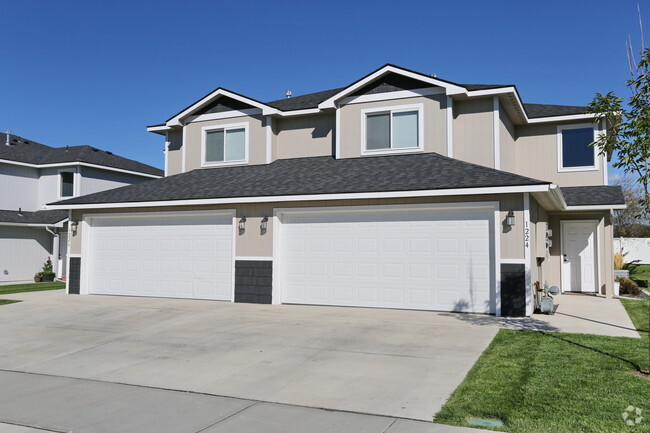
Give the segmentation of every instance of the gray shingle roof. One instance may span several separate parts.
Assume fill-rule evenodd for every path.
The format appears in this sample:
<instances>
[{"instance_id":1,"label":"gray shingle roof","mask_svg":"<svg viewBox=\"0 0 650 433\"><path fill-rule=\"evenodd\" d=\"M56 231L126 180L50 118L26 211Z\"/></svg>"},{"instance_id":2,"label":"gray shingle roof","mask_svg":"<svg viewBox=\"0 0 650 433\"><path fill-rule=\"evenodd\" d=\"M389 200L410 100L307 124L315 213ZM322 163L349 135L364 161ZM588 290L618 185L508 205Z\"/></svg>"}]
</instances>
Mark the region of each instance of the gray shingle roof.
<instances>
[{"instance_id":1,"label":"gray shingle roof","mask_svg":"<svg viewBox=\"0 0 650 433\"><path fill-rule=\"evenodd\" d=\"M625 204L625 199L622 190L620 186L582 186L578 187L560 187L568 206L604 205L618 205Z\"/></svg>"},{"instance_id":2,"label":"gray shingle roof","mask_svg":"<svg viewBox=\"0 0 650 433\"><path fill-rule=\"evenodd\" d=\"M265 104L283 111L290 111L313 108L317 108L319 104L334 95L345 89L346 88L337 88L298 96L290 98L287 98L268 102Z\"/></svg>"},{"instance_id":3,"label":"gray shingle roof","mask_svg":"<svg viewBox=\"0 0 650 433\"><path fill-rule=\"evenodd\" d=\"M55 224L69 217L67 211L62 211L44 210L32 212L22 211L22 212L11 210L0 210L0 222L3 223L30 224Z\"/></svg>"},{"instance_id":4,"label":"gray shingle roof","mask_svg":"<svg viewBox=\"0 0 650 433\"><path fill-rule=\"evenodd\" d=\"M56 205L162 201L220 198L374 192L447 189L523 185L542 185L550 183L469 163L431 153L407 155L344 159L336 159L329 157L319 157L279 160L267 165L259 165L202 169L98 193L57 202Z\"/></svg>"},{"instance_id":5,"label":"gray shingle roof","mask_svg":"<svg viewBox=\"0 0 650 433\"><path fill-rule=\"evenodd\" d=\"M6 146L6 133L0 133L0 159L33 164L51 164L75 162L82 162L159 176L164 176L164 171L149 165L115 155L110 152L97 149L90 146L71 146L59 148L50 147L13 134L10 135L10 146Z\"/></svg>"},{"instance_id":6,"label":"gray shingle roof","mask_svg":"<svg viewBox=\"0 0 650 433\"><path fill-rule=\"evenodd\" d=\"M524 107L529 118L537 118L568 115L579 114L584 114L587 107L583 106L570 106L560 105L536 104L524 103Z\"/></svg>"},{"instance_id":7,"label":"gray shingle roof","mask_svg":"<svg viewBox=\"0 0 650 433\"><path fill-rule=\"evenodd\" d=\"M317 108L320 103L340 92L346 88L339 88L313 93L268 102L265 104L283 111L290 111ZM529 118L538 118L578 114L583 114L587 107L581 106L573 106L542 104L534 104L524 103L524 107ZM484 84L456 84L471 91L511 87L515 85Z\"/></svg>"}]
</instances>

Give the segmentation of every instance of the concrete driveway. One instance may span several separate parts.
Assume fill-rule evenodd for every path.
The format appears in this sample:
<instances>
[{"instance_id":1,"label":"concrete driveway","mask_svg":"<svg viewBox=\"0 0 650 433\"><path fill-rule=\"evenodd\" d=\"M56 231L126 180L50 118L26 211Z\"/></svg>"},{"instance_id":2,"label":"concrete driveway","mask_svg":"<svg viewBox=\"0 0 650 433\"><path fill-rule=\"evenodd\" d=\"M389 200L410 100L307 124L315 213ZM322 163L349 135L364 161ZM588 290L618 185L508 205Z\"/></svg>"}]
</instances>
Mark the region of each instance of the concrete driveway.
<instances>
[{"instance_id":1,"label":"concrete driveway","mask_svg":"<svg viewBox=\"0 0 650 433\"><path fill-rule=\"evenodd\" d=\"M496 334L498 326L478 326L450 315L430 312L307 306L273 306L206 301L98 296L73 296L57 291L7 295L3 297L27 301L0 307L0 369L189 391L253 400L430 421Z\"/></svg>"}]
</instances>

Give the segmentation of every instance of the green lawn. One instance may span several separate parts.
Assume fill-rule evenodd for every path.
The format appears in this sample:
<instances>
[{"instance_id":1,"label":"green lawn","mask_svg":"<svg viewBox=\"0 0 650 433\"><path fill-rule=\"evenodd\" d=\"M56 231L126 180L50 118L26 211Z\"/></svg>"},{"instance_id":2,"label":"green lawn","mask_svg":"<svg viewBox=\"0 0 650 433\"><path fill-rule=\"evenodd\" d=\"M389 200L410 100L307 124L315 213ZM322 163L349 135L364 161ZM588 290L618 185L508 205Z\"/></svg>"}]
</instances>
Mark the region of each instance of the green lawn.
<instances>
[{"instance_id":1,"label":"green lawn","mask_svg":"<svg viewBox=\"0 0 650 433\"><path fill-rule=\"evenodd\" d=\"M15 293L29 292L36 291L56 290L65 288L65 283L59 282L52 282L50 283L32 283L26 284L4 285L0 285L0 295Z\"/></svg>"},{"instance_id":2,"label":"green lawn","mask_svg":"<svg viewBox=\"0 0 650 433\"><path fill-rule=\"evenodd\" d=\"M502 420L506 426L502 431L517 432L636 432L650 432L650 380L633 375L629 371L648 367L647 302L630 300L623 303L628 310L636 326L642 331L642 339L528 331L501 330L436 417L435 422L465 426L467 417L476 417ZM622 412L630 405L642 408L645 421L634 427L627 427L622 420Z\"/></svg>"},{"instance_id":3,"label":"green lawn","mask_svg":"<svg viewBox=\"0 0 650 433\"><path fill-rule=\"evenodd\" d=\"M636 265L631 265L630 276L633 278L646 280L650 280L650 264L640 264Z\"/></svg>"},{"instance_id":4,"label":"green lawn","mask_svg":"<svg viewBox=\"0 0 650 433\"><path fill-rule=\"evenodd\" d=\"M4 299L0 299L0 305L4 305L21 302L22 301L16 300Z\"/></svg>"}]
</instances>

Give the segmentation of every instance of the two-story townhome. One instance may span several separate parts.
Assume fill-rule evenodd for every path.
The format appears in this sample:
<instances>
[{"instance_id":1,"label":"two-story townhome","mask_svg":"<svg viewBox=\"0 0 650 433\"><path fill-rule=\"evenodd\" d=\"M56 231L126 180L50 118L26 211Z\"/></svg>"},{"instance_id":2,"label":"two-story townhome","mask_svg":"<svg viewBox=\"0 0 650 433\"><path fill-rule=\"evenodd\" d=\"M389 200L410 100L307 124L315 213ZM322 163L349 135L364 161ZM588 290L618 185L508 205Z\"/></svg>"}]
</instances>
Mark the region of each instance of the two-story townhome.
<instances>
[{"instance_id":1,"label":"two-story townhome","mask_svg":"<svg viewBox=\"0 0 650 433\"><path fill-rule=\"evenodd\" d=\"M42 267L47 258L51 257L56 275L61 278L66 276L68 231L68 212L61 210L44 210L45 203L80 196L162 177L163 170L87 146L69 146L61 148L53 148L7 132L0 136L0 281L17 281L31 279Z\"/></svg>"},{"instance_id":2,"label":"two-story townhome","mask_svg":"<svg viewBox=\"0 0 650 433\"><path fill-rule=\"evenodd\" d=\"M47 208L72 211L71 262L81 271L69 276L68 293L176 297L246 302L332 305L489 313L499 315L532 315L535 283L547 281L567 292L584 292L612 296L612 210L625 207L620 188L607 185L607 159L589 144L606 129L581 107L523 103L515 85L458 84L388 64L345 87L265 103L220 87L148 131L165 136L165 178L58 202Z\"/></svg>"}]
</instances>

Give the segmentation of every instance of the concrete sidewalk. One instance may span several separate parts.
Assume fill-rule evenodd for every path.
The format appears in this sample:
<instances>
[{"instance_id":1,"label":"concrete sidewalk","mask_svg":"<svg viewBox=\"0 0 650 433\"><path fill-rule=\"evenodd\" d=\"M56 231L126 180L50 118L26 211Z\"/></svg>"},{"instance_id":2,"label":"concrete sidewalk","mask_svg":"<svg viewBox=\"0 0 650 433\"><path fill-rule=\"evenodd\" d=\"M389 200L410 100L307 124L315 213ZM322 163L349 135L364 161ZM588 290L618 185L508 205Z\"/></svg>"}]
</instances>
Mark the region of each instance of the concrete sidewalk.
<instances>
[{"instance_id":1,"label":"concrete sidewalk","mask_svg":"<svg viewBox=\"0 0 650 433\"><path fill-rule=\"evenodd\" d=\"M103 433L129 432L148 433L330 433L467 433L486 431L380 416L318 409L195 393L90 380L0 370L0 431L4 433L70 432Z\"/></svg>"}]
</instances>

